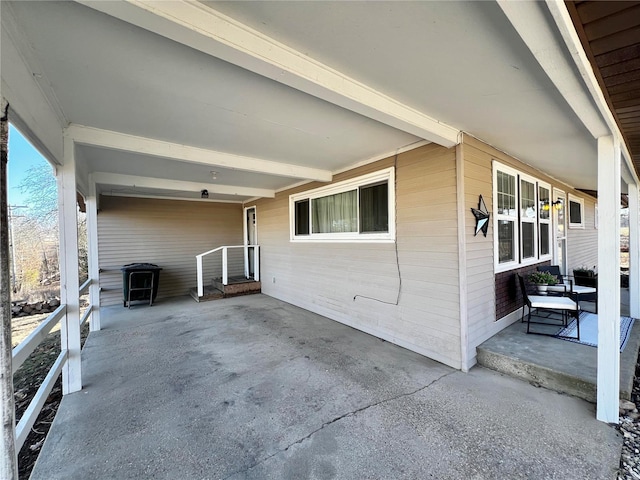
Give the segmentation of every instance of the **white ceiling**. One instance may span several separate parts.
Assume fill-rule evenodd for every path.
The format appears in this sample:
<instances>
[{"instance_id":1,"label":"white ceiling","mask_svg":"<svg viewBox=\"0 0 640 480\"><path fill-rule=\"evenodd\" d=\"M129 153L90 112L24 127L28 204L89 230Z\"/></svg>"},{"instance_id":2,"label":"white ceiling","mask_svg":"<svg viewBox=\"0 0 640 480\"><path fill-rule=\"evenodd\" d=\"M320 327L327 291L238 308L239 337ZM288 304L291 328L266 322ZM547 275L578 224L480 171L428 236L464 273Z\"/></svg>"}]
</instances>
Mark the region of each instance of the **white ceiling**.
<instances>
[{"instance_id":1,"label":"white ceiling","mask_svg":"<svg viewBox=\"0 0 640 480\"><path fill-rule=\"evenodd\" d=\"M69 2L6 2L26 45L31 49L29 68L49 84L66 122L239 155L333 171L395 151L422 139L289 87L80 4ZM215 9L435 119L466 131L578 188L596 188L596 143L552 84L497 5L492 2L202 2ZM210 166L102 148L80 145L78 159L81 173L103 172L195 182L203 185L229 185L277 190L302 180ZM137 187L136 194L199 198L199 191L176 191ZM131 187L104 185L101 190L128 192ZM210 195L210 198L246 200L249 196ZM210 171L218 171L218 180L212 181Z\"/></svg>"},{"instance_id":2,"label":"white ceiling","mask_svg":"<svg viewBox=\"0 0 640 480\"><path fill-rule=\"evenodd\" d=\"M514 155L526 162L547 170L572 185L583 187L596 181L596 142L574 114L495 2L488 1L368 2L276 2L269 1L207 2L203 3L409 105ZM591 157L595 160L586 166L584 160Z\"/></svg>"}]
</instances>

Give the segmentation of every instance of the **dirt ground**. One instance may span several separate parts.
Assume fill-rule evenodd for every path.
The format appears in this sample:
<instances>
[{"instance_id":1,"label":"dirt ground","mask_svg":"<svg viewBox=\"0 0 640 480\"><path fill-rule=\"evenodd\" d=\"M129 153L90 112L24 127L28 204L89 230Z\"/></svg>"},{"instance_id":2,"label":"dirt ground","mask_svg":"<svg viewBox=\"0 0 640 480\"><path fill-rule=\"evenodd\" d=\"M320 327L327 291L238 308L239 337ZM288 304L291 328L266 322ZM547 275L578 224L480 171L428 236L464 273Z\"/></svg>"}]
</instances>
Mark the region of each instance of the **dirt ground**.
<instances>
[{"instance_id":1,"label":"dirt ground","mask_svg":"<svg viewBox=\"0 0 640 480\"><path fill-rule=\"evenodd\" d=\"M15 318L12 319L12 348L14 348L28 336L42 321L46 319L49 314L45 313L46 314L41 314ZM59 324L52 329L52 331L59 331Z\"/></svg>"},{"instance_id":2,"label":"dirt ground","mask_svg":"<svg viewBox=\"0 0 640 480\"><path fill-rule=\"evenodd\" d=\"M14 385L14 395L16 407L16 421L19 421L60 352L60 329L58 324L41 343L16 372L13 377ZM24 444L18 455L19 473L20 480L27 480L38 456L62 398L61 380L58 378ZM30 334L42 321L46 319L48 314L29 316L12 319L12 343L14 347ZM82 327L82 345L88 334L88 322Z\"/></svg>"}]
</instances>

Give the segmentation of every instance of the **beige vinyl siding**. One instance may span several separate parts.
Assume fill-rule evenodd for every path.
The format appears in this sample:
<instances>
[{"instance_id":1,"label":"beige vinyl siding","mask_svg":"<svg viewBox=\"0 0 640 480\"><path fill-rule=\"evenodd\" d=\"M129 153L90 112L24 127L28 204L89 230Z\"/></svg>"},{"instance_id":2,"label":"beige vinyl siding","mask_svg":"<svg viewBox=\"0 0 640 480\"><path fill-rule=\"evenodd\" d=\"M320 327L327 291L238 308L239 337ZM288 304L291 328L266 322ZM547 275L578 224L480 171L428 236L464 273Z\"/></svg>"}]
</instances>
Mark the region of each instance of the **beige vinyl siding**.
<instances>
[{"instance_id":1,"label":"beige vinyl siding","mask_svg":"<svg viewBox=\"0 0 640 480\"><path fill-rule=\"evenodd\" d=\"M586 263L592 265L597 264L597 232L594 228L594 199L565 185L535 169L495 149L472 137L464 135L464 172L466 256L468 333L468 349L469 367L475 363L475 347L512 323L513 318L496 319L495 302L495 285L493 241L494 230L493 185L492 161L496 160L564 191L585 199L585 230L568 229L567 243L569 270L574 266ZM470 209L477 208L479 195L483 196L488 210L491 214L489 230L486 238L481 234L474 236L476 220Z\"/></svg>"},{"instance_id":2,"label":"beige vinyl siding","mask_svg":"<svg viewBox=\"0 0 640 480\"><path fill-rule=\"evenodd\" d=\"M567 260L569 273L572 274L573 269L582 266L592 268L597 265L597 242L598 230L594 228L595 222L595 207L596 201L591 197L579 192L571 192L584 200L584 211L585 229L568 228L567 233L568 251Z\"/></svg>"},{"instance_id":3,"label":"beige vinyl siding","mask_svg":"<svg viewBox=\"0 0 640 480\"><path fill-rule=\"evenodd\" d=\"M158 298L188 294L189 289L196 286L196 255L223 245L240 245L243 241L242 207L238 204L161 200L102 196L100 200L100 211L98 217L98 241L100 273L101 301L104 306L122 303L122 279L121 266L131 263L144 262L156 264L161 268ZM221 253L216 253L204 258L204 273L205 283L209 283L213 277L221 275ZM243 275L243 257L242 248L229 253L230 275Z\"/></svg>"},{"instance_id":4,"label":"beige vinyl siding","mask_svg":"<svg viewBox=\"0 0 640 480\"><path fill-rule=\"evenodd\" d=\"M261 251L262 292L349 325L460 369L460 336L456 201L455 149L446 149L432 144L398 155L396 173L396 199L397 247L392 243L315 243L293 242L289 240L289 195L323 185L312 183L277 194L275 199L264 199L256 202L258 234ZM334 176L335 182L394 166L394 159L390 158Z\"/></svg>"},{"instance_id":5,"label":"beige vinyl siding","mask_svg":"<svg viewBox=\"0 0 640 480\"><path fill-rule=\"evenodd\" d=\"M479 195L482 195L488 210L492 215L489 222L493 222L493 193L492 157L468 142L466 136L463 151L464 159L465 237L466 257L467 307L468 342L469 348L467 369L475 363L475 347L494 334L492 328L495 321L495 287L493 241L493 223L490 223L486 238L482 233L474 236L476 222L470 208L478 208Z\"/></svg>"}]
</instances>

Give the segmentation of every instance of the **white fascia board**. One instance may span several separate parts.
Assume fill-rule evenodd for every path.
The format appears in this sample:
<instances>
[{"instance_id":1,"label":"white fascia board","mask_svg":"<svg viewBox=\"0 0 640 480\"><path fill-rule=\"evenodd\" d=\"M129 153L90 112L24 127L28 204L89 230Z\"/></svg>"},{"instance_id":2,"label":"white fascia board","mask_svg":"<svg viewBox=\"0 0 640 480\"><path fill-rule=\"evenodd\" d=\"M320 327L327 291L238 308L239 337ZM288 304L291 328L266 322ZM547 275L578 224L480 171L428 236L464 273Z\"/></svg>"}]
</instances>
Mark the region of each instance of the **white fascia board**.
<instances>
[{"instance_id":1,"label":"white fascia board","mask_svg":"<svg viewBox=\"0 0 640 480\"><path fill-rule=\"evenodd\" d=\"M623 158L632 175L635 184L640 184L629 150L606 100L589 60L583 48L566 6L562 0L545 0L546 4L571 55L598 109L605 120L609 129L619 142Z\"/></svg>"},{"instance_id":2,"label":"white fascia board","mask_svg":"<svg viewBox=\"0 0 640 480\"><path fill-rule=\"evenodd\" d=\"M178 191L193 191L198 192L204 189L208 190L210 193L250 197L254 196L271 198L275 197L275 190L257 188L226 185L202 182L195 182L166 179L151 177L146 177L104 172L93 172L92 177L96 184L100 184L158 189Z\"/></svg>"},{"instance_id":3,"label":"white fascia board","mask_svg":"<svg viewBox=\"0 0 640 480\"><path fill-rule=\"evenodd\" d=\"M243 156L180 144L91 127L73 124L65 129L65 135L71 137L76 144L81 144L177 160L186 162L253 172L285 177L298 178L316 181L327 182L332 180L332 171L277 162L256 158Z\"/></svg>"},{"instance_id":4,"label":"white fascia board","mask_svg":"<svg viewBox=\"0 0 640 480\"><path fill-rule=\"evenodd\" d=\"M449 148L458 144L460 131L443 123L297 51L211 8L196 2L175 1L171 2L154 1L102 2L78 0L82 4L185 45L321 99L400 130Z\"/></svg>"},{"instance_id":5,"label":"white fascia board","mask_svg":"<svg viewBox=\"0 0 640 480\"><path fill-rule=\"evenodd\" d=\"M537 2L515 2L511 0L498 0L497 3L545 72L569 105L594 138L606 135L610 133L607 125L591 100L580 79L574 72L573 67L570 62L565 56L563 46L557 42L554 32L544 14L543 5Z\"/></svg>"}]
</instances>

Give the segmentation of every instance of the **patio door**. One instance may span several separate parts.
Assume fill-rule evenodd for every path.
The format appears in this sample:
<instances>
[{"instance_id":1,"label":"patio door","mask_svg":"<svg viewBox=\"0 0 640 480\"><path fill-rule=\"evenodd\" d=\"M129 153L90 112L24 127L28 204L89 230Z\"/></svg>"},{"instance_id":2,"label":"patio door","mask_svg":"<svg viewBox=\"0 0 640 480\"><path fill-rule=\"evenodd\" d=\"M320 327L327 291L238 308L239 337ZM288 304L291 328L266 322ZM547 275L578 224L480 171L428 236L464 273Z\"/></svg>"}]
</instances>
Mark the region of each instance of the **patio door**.
<instances>
[{"instance_id":1,"label":"patio door","mask_svg":"<svg viewBox=\"0 0 640 480\"><path fill-rule=\"evenodd\" d=\"M254 278L255 266L255 248L251 246L257 244L257 228L256 207L244 208L244 254L245 278Z\"/></svg>"},{"instance_id":2,"label":"patio door","mask_svg":"<svg viewBox=\"0 0 640 480\"><path fill-rule=\"evenodd\" d=\"M552 204L554 231L555 245L553 257L553 264L558 265L563 275L567 275L567 254L566 221L566 195L564 191L553 188L553 200Z\"/></svg>"}]
</instances>

